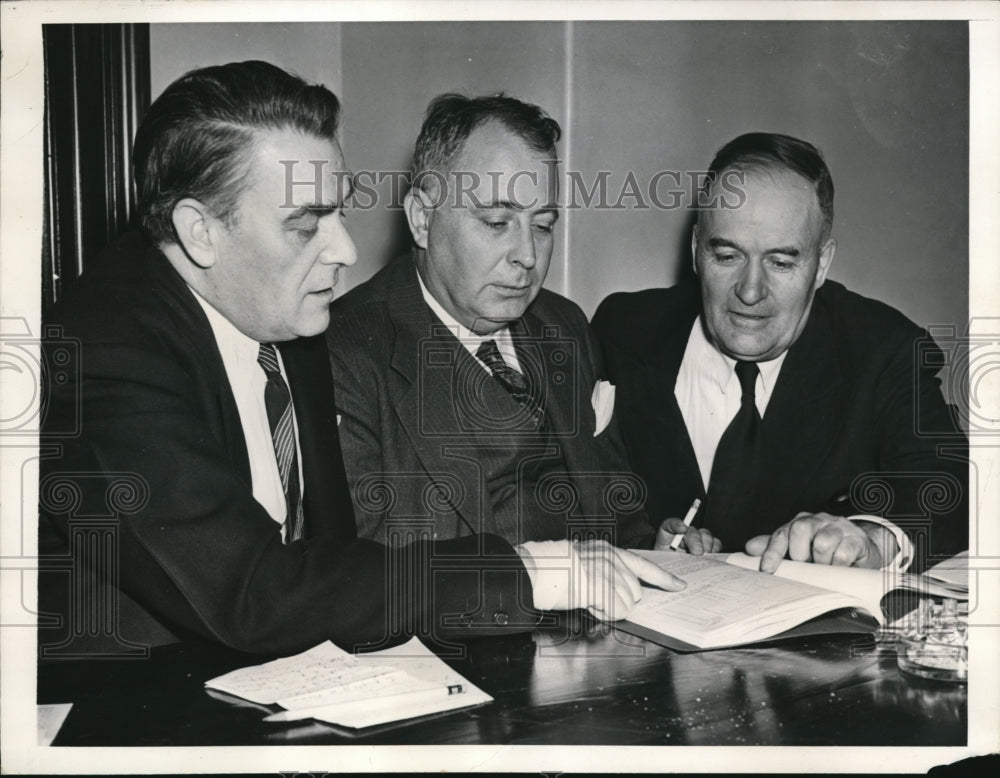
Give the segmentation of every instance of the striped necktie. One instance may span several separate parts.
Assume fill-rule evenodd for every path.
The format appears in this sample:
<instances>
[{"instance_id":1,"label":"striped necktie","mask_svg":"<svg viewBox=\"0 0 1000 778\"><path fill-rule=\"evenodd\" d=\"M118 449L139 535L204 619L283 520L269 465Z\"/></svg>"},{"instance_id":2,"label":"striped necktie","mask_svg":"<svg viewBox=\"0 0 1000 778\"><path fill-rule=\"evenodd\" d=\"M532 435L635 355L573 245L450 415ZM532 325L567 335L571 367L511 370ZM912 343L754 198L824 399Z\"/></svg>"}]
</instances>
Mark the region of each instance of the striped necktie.
<instances>
[{"instance_id":1,"label":"striped necktie","mask_svg":"<svg viewBox=\"0 0 1000 778\"><path fill-rule=\"evenodd\" d=\"M299 483L297 453L290 392L281 374L275 348L272 344L261 343L258 355L258 362L267 376L264 398L276 458L286 502L285 542L289 543L303 536L304 520Z\"/></svg>"},{"instance_id":2,"label":"striped necktie","mask_svg":"<svg viewBox=\"0 0 1000 778\"><path fill-rule=\"evenodd\" d=\"M547 421L545 411L537 397L532 391L528 380L519 372L508 365L503 358L494 340L490 339L483 341L475 354L490 370L493 377L522 407L528 415L529 427L540 432L547 431Z\"/></svg>"}]
</instances>

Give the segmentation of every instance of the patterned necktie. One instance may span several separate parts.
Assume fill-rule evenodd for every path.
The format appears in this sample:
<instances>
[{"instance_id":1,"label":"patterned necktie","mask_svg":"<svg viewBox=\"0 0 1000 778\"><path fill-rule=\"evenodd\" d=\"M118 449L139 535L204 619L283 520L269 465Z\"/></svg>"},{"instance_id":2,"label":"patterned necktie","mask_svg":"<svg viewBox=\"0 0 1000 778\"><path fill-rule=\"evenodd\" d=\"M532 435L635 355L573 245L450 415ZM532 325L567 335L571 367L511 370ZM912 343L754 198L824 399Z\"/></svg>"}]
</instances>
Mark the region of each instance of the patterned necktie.
<instances>
[{"instance_id":1,"label":"patterned necktie","mask_svg":"<svg viewBox=\"0 0 1000 778\"><path fill-rule=\"evenodd\" d=\"M280 372L275 348L272 344L262 343L259 350L258 362L267 376L264 398L274 449L286 502L285 542L289 543L303 536L304 519L300 494L297 457L290 392Z\"/></svg>"},{"instance_id":2,"label":"patterned necktie","mask_svg":"<svg viewBox=\"0 0 1000 778\"><path fill-rule=\"evenodd\" d=\"M495 341L491 339L483 341L475 354L490 370L493 377L522 407L528 415L530 428L542 432L547 431L547 421L544 409L532 390L528 381L522 374L507 364L500 353Z\"/></svg>"},{"instance_id":3,"label":"patterned necktie","mask_svg":"<svg viewBox=\"0 0 1000 778\"><path fill-rule=\"evenodd\" d=\"M721 540L726 550L740 550L744 538L739 525L741 516L752 504L754 485L758 475L757 450L758 429L761 419L755 403L755 388L759 370L757 363L737 361L735 369L741 388L741 407L722 435L715 454L708 487L703 525Z\"/></svg>"}]
</instances>

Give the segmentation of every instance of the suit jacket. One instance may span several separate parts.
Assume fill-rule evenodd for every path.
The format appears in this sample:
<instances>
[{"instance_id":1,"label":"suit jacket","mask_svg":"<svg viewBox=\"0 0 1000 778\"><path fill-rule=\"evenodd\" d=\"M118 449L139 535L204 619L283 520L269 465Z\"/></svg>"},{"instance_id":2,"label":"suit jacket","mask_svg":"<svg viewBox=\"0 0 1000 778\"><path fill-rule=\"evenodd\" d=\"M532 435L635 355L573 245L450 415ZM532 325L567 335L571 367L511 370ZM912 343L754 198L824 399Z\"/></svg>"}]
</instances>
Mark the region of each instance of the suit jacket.
<instances>
[{"instance_id":1,"label":"suit jacket","mask_svg":"<svg viewBox=\"0 0 1000 778\"><path fill-rule=\"evenodd\" d=\"M550 437L530 440L503 429L462 428L461 409L475 400L477 377L495 384L452 333L446 330L423 299L413 259L403 256L333 304L328 338L341 423L340 434L361 535L385 538L388 530L410 520L423 521L440 538L494 528L493 506L484 484L482 454L470 441L490 441L500 447L521 444L525 449L518 468L534 456L561 458L566 471L540 480L537 500L525 494L518 526L501 528L507 541L537 540L593 531L619 545L648 545L653 534L642 510L637 478L629 471L615 419L598 436L591 396L602 369L598 347L581 310L567 299L543 289L521 320L510 325L523 370L528 364L542 375Z\"/></svg>"},{"instance_id":2,"label":"suit jacket","mask_svg":"<svg viewBox=\"0 0 1000 778\"><path fill-rule=\"evenodd\" d=\"M252 496L248 454L234 397L207 318L192 293L164 256L136 233L114 244L79 280L73 294L47 321L47 356L65 378L51 381L42 440L59 455L44 461L40 486L41 546L49 567L69 568L59 584L43 585L43 601L62 616L70 632L67 645L78 646L94 624L82 624L70 597L96 598L92 607L112 609L103 598L111 591L125 618L114 626L117 636L102 627L104 641L156 643L196 634L253 653L288 653L330 639L349 647L401 639L413 631L441 636L531 626L538 616L517 606L532 603L530 582L512 547L496 537L480 536L449 544L419 543L403 553L357 537L338 439L329 362L322 335L280 344L297 416L302 456L306 540L283 545L278 526ZM104 517L113 537L108 551L78 559L81 532L94 532L92 517ZM103 594L89 595L83 568L101 582ZM75 365L65 368L66 343L79 352ZM42 642L54 648L58 641L41 630Z\"/></svg>"},{"instance_id":3,"label":"suit jacket","mask_svg":"<svg viewBox=\"0 0 1000 778\"><path fill-rule=\"evenodd\" d=\"M742 534L727 541L726 550L739 550L748 538L772 531L802 511L829 511L836 515L873 514L892 519L910 534L916 545L918 569L931 556L947 556L968 547L967 474L969 449L941 395L937 373L943 363L941 353L929 335L893 308L851 292L829 280L817 291L806 327L787 354L759 430L763 464L754 497L747 506ZM697 282L686 282L671 288L610 295L600 306L592 322L608 358L609 375L617 387L616 406L632 466L648 486L647 510L654 516L682 516L694 498L705 495L694 451L673 391L691 327L702 310Z\"/></svg>"}]
</instances>

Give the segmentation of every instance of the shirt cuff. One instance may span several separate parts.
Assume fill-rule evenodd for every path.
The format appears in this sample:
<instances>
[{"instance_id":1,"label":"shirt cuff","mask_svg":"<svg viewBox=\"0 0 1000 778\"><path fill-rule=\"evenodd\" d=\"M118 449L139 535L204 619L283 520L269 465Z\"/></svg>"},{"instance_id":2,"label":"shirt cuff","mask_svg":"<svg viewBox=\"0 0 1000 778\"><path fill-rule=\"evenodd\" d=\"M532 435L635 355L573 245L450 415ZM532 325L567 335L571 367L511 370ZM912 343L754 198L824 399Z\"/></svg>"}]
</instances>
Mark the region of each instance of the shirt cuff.
<instances>
[{"instance_id":1,"label":"shirt cuff","mask_svg":"<svg viewBox=\"0 0 1000 778\"><path fill-rule=\"evenodd\" d=\"M526 542L515 547L524 565L532 585L533 597L533 605L536 610L568 610L569 582L573 552L570 541L536 541Z\"/></svg>"},{"instance_id":2,"label":"shirt cuff","mask_svg":"<svg viewBox=\"0 0 1000 778\"><path fill-rule=\"evenodd\" d=\"M910 567L914 556L912 543L904 531L892 522L884 518L872 515L854 515L846 518L853 522L869 522L877 524L883 527L893 535L897 543L899 550L894 558L882 566L881 570L904 572Z\"/></svg>"}]
</instances>

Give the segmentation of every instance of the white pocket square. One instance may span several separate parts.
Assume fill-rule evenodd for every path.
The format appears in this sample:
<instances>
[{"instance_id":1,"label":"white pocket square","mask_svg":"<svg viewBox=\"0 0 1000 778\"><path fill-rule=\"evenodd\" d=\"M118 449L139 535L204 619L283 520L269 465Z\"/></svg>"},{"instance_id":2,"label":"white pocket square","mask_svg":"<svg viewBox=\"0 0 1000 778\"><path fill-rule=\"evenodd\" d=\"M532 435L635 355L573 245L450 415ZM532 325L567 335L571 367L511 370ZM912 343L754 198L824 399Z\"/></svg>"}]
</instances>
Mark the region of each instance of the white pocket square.
<instances>
[{"instance_id":1,"label":"white pocket square","mask_svg":"<svg viewBox=\"0 0 1000 778\"><path fill-rule=\"evenodd\" d=\"M615 386L609 382L599 380L595 384L592 394L591 400L595 416L595 428L594 437L598 435L608 426L613 414L615 399Z\"/></svg>"}]
</instances>

